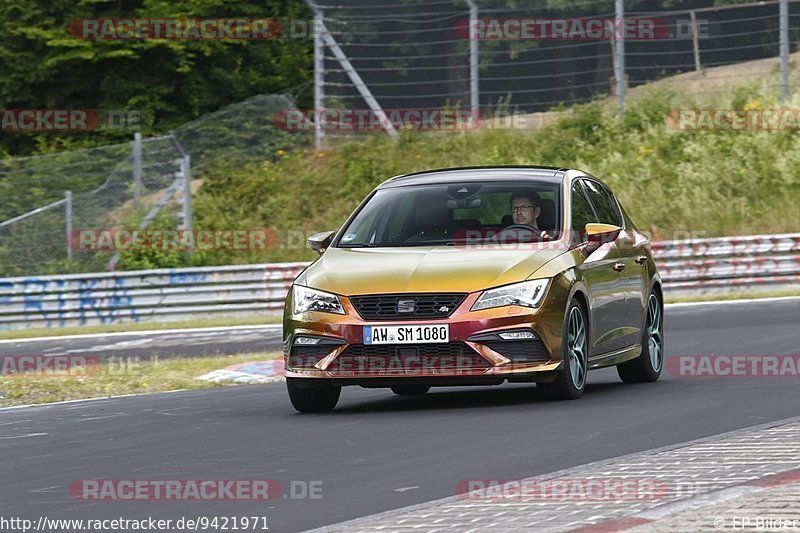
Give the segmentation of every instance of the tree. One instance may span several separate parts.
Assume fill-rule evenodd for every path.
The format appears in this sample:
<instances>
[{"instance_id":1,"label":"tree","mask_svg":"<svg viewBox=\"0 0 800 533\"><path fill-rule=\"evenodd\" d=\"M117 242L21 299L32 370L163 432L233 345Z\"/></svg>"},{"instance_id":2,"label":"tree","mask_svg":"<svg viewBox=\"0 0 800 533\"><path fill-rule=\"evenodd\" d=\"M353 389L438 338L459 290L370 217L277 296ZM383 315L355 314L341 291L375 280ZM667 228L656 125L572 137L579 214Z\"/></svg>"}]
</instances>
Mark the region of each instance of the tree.
<instances>
[{"instance_id":1,"label":"tree","mask_svg":"<svg viewBox=\"0 0 800 533\"><path fill-rule=\"evenodd\" d=\"M48 108L53 109L93 109L139 111L143 118L145 134L164 132L201 115L260 93L294 92L306 106L311 99L310 83L312 66L311 38L295 39L283 36L261 41L226 40L86 40L69 32L70 23L78 19L107 18L275 18L282 26L293 20L309 20L310 15L302 0L53 0L0 0L0 109ZM25 133L5 134L0 141L0 153L20 155L109 143L130 138L131 132L95 132L91 133Z\"/></svg>"}]
</instances>

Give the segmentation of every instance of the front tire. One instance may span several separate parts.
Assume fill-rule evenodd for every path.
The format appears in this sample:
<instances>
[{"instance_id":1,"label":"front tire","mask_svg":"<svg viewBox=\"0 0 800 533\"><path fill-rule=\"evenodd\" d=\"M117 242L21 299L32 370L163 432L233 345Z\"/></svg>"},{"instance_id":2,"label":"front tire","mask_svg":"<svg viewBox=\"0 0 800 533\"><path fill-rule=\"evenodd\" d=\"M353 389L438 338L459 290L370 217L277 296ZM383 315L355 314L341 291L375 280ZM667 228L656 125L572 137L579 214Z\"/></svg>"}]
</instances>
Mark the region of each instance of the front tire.
<instances>
[{"instance_id":1,"label":"front tire","mask_svg":"<svg viewBox=\"0 0 800 533\"><path fill-rule=\"evenodd\" d=\"M642 352L640 356L630 361L617 365L618 374L624 383L633 383L654 382L659 379L663 366L664 359L663 308L658 294L654 292L649 295L643 334L641 342Z\"/></svg>"},{"instance_id":2,"label":"front tire","mask_svg":"<svg viewBox=\"0 0 800 533\"><path fill-rule=\"evenodd\" d=\"M422 395L428 392L431 387L426 385L401 385L397 386L392 386L391 389L393 393L399 396L413 396Z\"/></svg>"},{"instance_id":3,"label":"front tire","mask_svg":"<svg viewBox=\"0 0 800 533\"><path fill-rule=\"evenodd\" d=\"M286 378L287 388L290 400L294 408L302 413L328 412L333 410L338 402L342 388L337 386L311 387L303 387L298 385L295 378Z\"/></svg>"},{"instance_id":4,"label":"front tire","mask_svg":"<svg viewBox=\"0 0 800 533\"><path fill-rule=\"evenodd\" d=\"M562 347L564 366L559 372L555 380L551 382L537 384L537 388L542 389L545 396L551 399L566 400L579 398L584 392L588 367L588 324L583 307L574 299L568 309L564 326L564 336Z\"/></svg>"}]
</instances>

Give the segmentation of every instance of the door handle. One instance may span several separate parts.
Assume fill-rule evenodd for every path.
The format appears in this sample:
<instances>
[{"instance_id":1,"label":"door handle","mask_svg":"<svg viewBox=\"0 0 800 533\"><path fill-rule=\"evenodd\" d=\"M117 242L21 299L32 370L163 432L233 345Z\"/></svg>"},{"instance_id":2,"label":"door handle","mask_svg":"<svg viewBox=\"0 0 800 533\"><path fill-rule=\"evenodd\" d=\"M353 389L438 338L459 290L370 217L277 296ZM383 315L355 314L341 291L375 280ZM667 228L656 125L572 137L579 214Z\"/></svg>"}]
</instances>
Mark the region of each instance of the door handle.
<instances>
[{"instance_id":1,"label":"door handle","mask_svg":"<svg viewBox=\"0 0 800 533\"><path fill-rule=\"evenodd\" d=\"M635 260L636 263L640 265L643 265L647 260L647 256L643 255L639 255Z\"/></svg>"},{"instance_id":2,"label":"door handle","mask_svg":"<svg viewBox=\"0 0 800 533\"><path fill-rule=\"evenodd\" d=\"M619 262L614 264L613 269L618 272L620 272L624 270L625 268L625 264L621 262Z\"/></svg>"}]
</instances>

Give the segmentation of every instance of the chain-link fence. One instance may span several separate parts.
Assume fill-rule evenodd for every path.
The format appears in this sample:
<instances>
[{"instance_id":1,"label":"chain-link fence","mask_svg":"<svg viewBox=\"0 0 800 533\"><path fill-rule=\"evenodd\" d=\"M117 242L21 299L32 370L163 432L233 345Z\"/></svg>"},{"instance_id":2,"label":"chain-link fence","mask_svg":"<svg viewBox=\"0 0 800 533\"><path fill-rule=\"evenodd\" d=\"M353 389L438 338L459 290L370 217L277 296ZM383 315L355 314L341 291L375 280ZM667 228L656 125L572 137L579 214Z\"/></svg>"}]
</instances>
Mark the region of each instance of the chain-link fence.
<instances>
[{"instance_id":1,"label":"chain-link fence","mask_svg":"<svg viewBox=\"0 0 800 533\"><path fill-rule=\"evenodd\" d=\"M628 0L624 2L585 0L570 2L518 2L506 0L318 0L306 0L353 68L343 63L330 41L318 40L324 54L317 82L325 108L365 108L364 87L384 109L427 109L454 106L469 110L476 102L485 116L497 111L542 112L562 105L589 101L601 95L616 95L615 72L617 46L621 46L626 85L633 87L680 73L702 71L706 81L718 78L721 84L733 84L745 73L708 73L708 68L778 57L780 45L779 1L713 6L695 9L661 8L662 2ZM788 43L795 52L800 33L800 1L788 1ZM774 76L776 86L780 83L775 64L752 65L749 76ZM689 89L713 94L713 84L705 83ZM363 88L353 79L353 70L363 81ZM619 7L624 7L623 18L615 20Z\"/></svg>"},{"instance_id":2,"label":"chain-link fence","mask_svg":"<svg viewBox=\"0 0 800 533\"><path fill-rule=\"evenodd\" d=\"M302 132L292 131L276 126L276 116L288 109L295 109L294 101L289 95L258 95L242 102L231 105L186 124L175 130L174 135L192 159L192 166L196 173L210 165L221 164L232 167L252 161L274 160L276 150L294 146L307 142L307 136Z\"/></svg>"},{"instance_id":3,"label":"chain-link fence","mask_svg":"<svg viewBox=\"0 0 800 533\"><path fill-rule=\"evenodd\" d=\"M173 228L190 225L184 203L184 176L201 177L204 169L217 164L233 166L272 158L277 150L290 148L304 141L306 136L276 128L273 120L276 112L294 108L293 101L286 95L259 95L184 125L168 135L109 146L33 157L5 159L0 164L0 192L4 196L0 208L0 275L38 274L105 270L114 267L118 255L95 243L89 245L79 242L80 230L91 230L102 236L104 231L125 227L146 227L157 215Z\"/></svg>"},{"instance_id":4,"label":"chain-link fence","mask_svg":"<svg viewBox=\"0 0 800 533\"><path fill-rule=\"evenodd\" d=\"M164 191L175 182L182 155L173 137L165 136L143 140L139 143L141 156L139 165L134 162L134 142L79 151L4 161L3 187L10 190L6 197L13 201L5 206L5 215L17 215L0 223L0 264L4 275L61 272L82 266L91 270L103 270L110 255L86 253L74 238L74 230L99 230L121 226L140 214L141 210L157 204ZM137 167L141 169L141 179L134 179ZM48 200L54 200L46 205L36 205Z\"/></svg>"}]
</instances>

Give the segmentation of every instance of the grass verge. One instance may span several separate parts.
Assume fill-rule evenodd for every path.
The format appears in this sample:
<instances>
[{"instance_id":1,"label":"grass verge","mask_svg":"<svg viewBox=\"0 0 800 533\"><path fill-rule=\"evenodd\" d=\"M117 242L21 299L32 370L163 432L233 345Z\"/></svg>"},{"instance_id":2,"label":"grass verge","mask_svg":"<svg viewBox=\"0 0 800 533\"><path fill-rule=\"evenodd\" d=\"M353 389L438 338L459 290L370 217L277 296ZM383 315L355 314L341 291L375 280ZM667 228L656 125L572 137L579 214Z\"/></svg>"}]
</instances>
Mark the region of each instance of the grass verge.
<instances>
[{"instance_id":1,"label":"grass verge","mask_svg":"<svg viewBox=\"0 0 800 533\"><path fill-rule=\"evenodd\" d=\"M197 379L200 375L240 363L278 359L281 355L278 351L230 356L141 360L136 359L114 360L95 366L88 364L86 373L76 371L74 376L56 375L44 376L40 373L12 374L5 371L0 376L0 407L19 405L52 403L58 401L160 392L187 389L206 389L232 385L233 383L215 383Z\"/></svg>"},{"instance_id":2,"label":"grass verge","mask_svg":"<svg viewBox=\"0 0 800 533\"><path fill-rule=\"evenodd\" d=\"M155 322L137 323L126 323L92 326L79 326L59 328L35 328L19 330L0 331L0 340L87 334L143 331L152 330L161 330L250 325L279 324L282 316L259 316L257 317L235 318L213 318L159 323Z\"/></svg>"}]
</instances>

